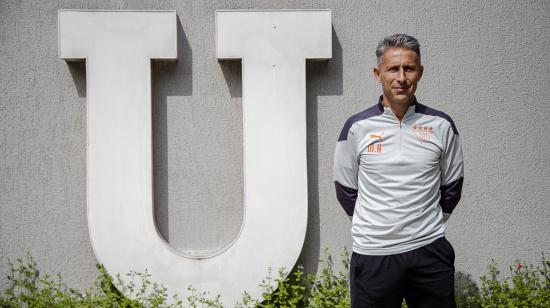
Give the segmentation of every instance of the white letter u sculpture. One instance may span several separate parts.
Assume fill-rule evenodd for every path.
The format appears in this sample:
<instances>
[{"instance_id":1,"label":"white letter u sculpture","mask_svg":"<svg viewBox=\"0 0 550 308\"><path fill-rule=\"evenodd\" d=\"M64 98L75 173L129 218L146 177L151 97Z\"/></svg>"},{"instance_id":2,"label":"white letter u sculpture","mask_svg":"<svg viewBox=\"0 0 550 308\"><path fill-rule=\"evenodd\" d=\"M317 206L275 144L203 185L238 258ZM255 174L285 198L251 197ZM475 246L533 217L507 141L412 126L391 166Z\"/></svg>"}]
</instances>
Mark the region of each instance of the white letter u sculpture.
<instances>
[{"instance_id":1,"label":"white letter u sculpture","mask_svg":"<svg viewBox=\"0 0 550 308\"><path fill-rule=\"evenodd\" d=\"M331 14L330 10L216 11L216 42L218 59L242 59L244 166L244 219L240 232L232 243L214 255L202 257L186 255L171 248L158 233L153 216L151 59L177 59L177 16L175 11L107 11L59 10L59 55L66 60L86 60L87 96L87 210L90 239L97 258L111 275L148 271L152 281L165 285L169 295L177 294L181 300L188 296L187 286L219 296L224 305L233 305L245 290L257 299L262 291L258 284L268 275L268 269L292 268L301 252L307 225L306 96L305 59L309 58L326 59L331 58Z\"/></svg>"}]
</instances>

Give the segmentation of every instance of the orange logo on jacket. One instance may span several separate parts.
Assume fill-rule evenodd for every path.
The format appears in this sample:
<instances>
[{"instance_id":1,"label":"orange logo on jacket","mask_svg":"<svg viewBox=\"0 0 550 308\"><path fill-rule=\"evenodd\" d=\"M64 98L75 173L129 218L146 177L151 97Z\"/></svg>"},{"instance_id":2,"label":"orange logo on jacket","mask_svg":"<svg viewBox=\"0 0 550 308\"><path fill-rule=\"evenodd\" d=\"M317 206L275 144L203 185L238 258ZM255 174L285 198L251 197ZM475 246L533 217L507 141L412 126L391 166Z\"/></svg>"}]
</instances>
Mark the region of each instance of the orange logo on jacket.
<instances>
[{"instance_id":1,"label":"orange logo on jacket","mask_svg":"<svg viewBox=\"0 0 550 308\"><path fill-rule=\"evenodd\" d=\"M372 139L380 139L378 140L383 141L383 139L382 134L371 134L370 137Z\"/></svg>"},{"instance_id":2,"label":"orange logo on jacket","mask_svg":"<svg viewBox=\"0 0 550 308\"><path fill-rule=\"evenodd\" d=\"M385 132L380 132L382 133L372 133L369 135L370 139L374 139L379 142L377 142L370 144L367 148L367 152L370 153L382 153L382 149L383 133Z\"/></svg>"},{"instance_id":3,"label":"orange logo on jacket","mask_svg":"<svg viewBox=\"0 0 550 308\"><path fill-rule=\"evenodd\" d=\"M380 143L373 143L375 144L370 144L367 148L367 152L370 153L382 153L382 144Z\"/></svg>"}]
</instances>

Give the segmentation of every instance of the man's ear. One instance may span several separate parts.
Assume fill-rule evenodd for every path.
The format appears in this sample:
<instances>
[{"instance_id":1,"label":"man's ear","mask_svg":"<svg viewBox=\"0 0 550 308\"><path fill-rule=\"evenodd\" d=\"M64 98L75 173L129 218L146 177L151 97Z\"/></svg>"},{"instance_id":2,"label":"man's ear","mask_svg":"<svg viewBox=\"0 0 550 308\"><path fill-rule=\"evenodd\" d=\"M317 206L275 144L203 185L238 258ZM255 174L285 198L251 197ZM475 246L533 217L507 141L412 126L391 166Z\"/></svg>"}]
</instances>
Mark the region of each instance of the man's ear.
<instances>
[{"instance_id":1,"label":"man's ear","mask_svg":"<svg viewBox=\"0 0 550 308\"><path fill-rule=\"evenodd\" d=\"M374 77L377 82L380 83L380 72L378 68L379 67L374 67L373 72Z\"/></svg>"},{"instance_id":2,"label":"man's ear","mask_svg":"<svg viewBox=\"0 0 550 308\"><path fill-rule=\"evenodd\" d=\"M422 65L420 65L419 70L419 75L420 75L419 79L422 77L424 68Z\"/></svg>"}]
</instances>

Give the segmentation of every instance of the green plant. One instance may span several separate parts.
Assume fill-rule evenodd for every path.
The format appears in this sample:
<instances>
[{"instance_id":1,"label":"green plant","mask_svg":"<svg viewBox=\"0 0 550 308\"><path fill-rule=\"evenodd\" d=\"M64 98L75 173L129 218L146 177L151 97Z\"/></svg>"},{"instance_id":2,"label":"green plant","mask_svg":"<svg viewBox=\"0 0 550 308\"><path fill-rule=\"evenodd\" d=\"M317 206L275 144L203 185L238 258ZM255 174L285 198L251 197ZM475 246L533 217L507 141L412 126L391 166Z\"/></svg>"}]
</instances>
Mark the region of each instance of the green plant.
<instances>
[{"instance_id":1,"label":"green plant","mask_svg":"<svg viewBox=\"0 0 550 308\"><path fill-rule=\"evenodd\" d=\"M480 296L477 301L483 307L550 307L550 261L542 253L541 260L541 264L535 267L516 260L515 266L510 266L509 270L510 275L501 279L500 272L494 259L490 264L488 270L488 276L481 276L481 289ZM471 301L476 303L476 298Z\"/></svg>"},{"instance_id":2,"label":"green plant","mask_svg":"<svg viewBox=\"0 0 550 308\"><path fill-rule=\"evenodd\" d=\"M345 249L342 258L342 262L344 270L337 273L334 272L334 263L331 256L325 251L326 258L319 260L324 266L319 275L317 276L313 274L308 275L308 280L311 285L310 294L308 302L309 307L350 307L349 280L349 252Z\"/></svg>"},{"instance_id":3,"label":"green plant","mask_svg":"<svg viewBox=\"0 0 550 308\"><path fill-rule=\"evenodd\" d=\"M189 285L188 290L191 294L187 298L189 306L193 308L204 307L212 307L219 308L223 307L221 303L219 294L212 299L207 291L199 292L193 287ZM181 302L180 305L181 307Z\"/></svg>"},{"instance_id":4,"label":"green plant","mask_svg":"<svg viewBox=\"0 0 550 308\"><path fill-rule=\"evenodd\" d=\"M460 272L455 272L455 296L456 306L459 307L476 308L480 307L479 294L479 288L476 283L471 277L471 275Z\"/></svg>"},{"instance_id":5,"label":"green plant","mask_svg":"<svg viewBox=\"0 0 550 308\"><path fill-rule=\"evenodd\" d=\"M40 273L33 258L29 254L26 259L19 259L14 263L8 262L8 272L6 276L9 285L0 296L0 307L129 307L183 307L184 303L176 297L170 299L164 287L151 281L151 274L131 272L123 279L119 276L111 277L102 266L98 265L99 275L93 287L82 292L68 287L61 281L60 275L52 276ZM276 278L271 278L271 273L261 282L263 300L253 298L245 291L237 307L242 308L257 307L261 308L288 307L350 307L349 282L348 278L349 264L349 253L345 250L342 256L343 271L335 272L333 259L327 252L320 262L323 266L318 275L304 273L303 268L299 266L290 275L284 270L279 270ZM468 275L458 272L455 277L457 307L550 307L550 261L542 254L542 264L536 267L519 262L510 268L510 276L502 278L495 262L489 264L488 275L481 277L481 289ZM222 307L219 295L212 298L208 292L200 292L190 286L185 307Z\"/></svg>"},{"instance_id":6,"label":"green plant","mask_svg":"<svg viewBox=\"0 0 550 308\"><path fill-rule=\"evenodd\" d=\"M53 276L45 275L41 275L32 257L28 255L28 260L18 259L16 265L8 261L9 270L6 276L9 284L8 288L4 291L5 296L0 297L0 305L3 307L21 307L26 304L29 307L50 307L55 306L76 307L75 303L82 298L82 294L73 289L67 289L63 284L59 275Z\"/></svg>"},{"instance_id":7,"label":"green plant","mask_svg":"<svg viewBox=\"0 0 550 308\"><path fill-rule=\"evenodd\" d=\"M245 292L241 301L236 307L259 307L264 308L287 307L350 307L349 284L348 274L349 268L349 254L346 249L342 256L343 271L335 272L333 259L325 250L325 256L319 262L324 266L318 276L314 274L305 274L302 266L298 266L290 275L283 269L278 271L278 277L274 278L271 277L271 271L267 278L263 280L260 285L263 289L262 296L263 300L256 300L251 298L249 294Z\"/></svg>"},{"instance_id":8,"label":"green plant","mask_svg":"<svg viewBox=\"0 0 550 308\"><path fill-rule=\"evenodd\" d=\"M130 272L124 281L120 276L112 277L107 273L103 266L98 265L99 275L93 287L83 292L66 287L62 281L60 275L52 276L41 274L38 270L35 262L30 255L25 259L18 259L16 264L8 262L9 268L7 278L9 286L0 297L0 307L118 307L183 307L183 302L177 298L173 299L172 304L168 304L168 296L165 288L151 281L151 276L147 273ZM344 272L334 273L334 264L330 255L320 261L324 266L319 276L311 274L305 275L302 267L298 266L294 272L290 274L283 269L278 271L278 276L274 279L270 274L261 283L263 299L255 299L245 292L237 307L349 307L349 289L347 272L349 268L349 254L345 251L343 258ZM187 288L191 294L187 297L187 307L222 307L219 295L212 298L208 292L200 292L191 286Z\"/></svg>"},{"instance_id":9,"label":"green plant","mask_svg":"<svg viewBox=\"0 0 550 308\"><path fill-rule=\"evenodd\" d=\"M291 275L283 269L279 270L277 278L273 279L271 278L271 270L267 278L262 281L260 285L263 289L262 296L264 301L253 301L254 306L264 308L289 307L304 307L306 302L306 295L307 289L305 285L304 276L302 267L298 267L296 271ZM273 287L273 280L275 282Z\"/></svg>"},{"instance_id":10,"label":"green plant","mask_svg":"<svg viewBox=\"0 0 550 308\"><path fill-rule=\"evenodd\" d=\"M97 265L100 274L92 288L83 292L65 286L59 274L54 276L40 273L30 253L26 259L18 258L15 264L8 260L8 272L6 276L8 287L0 297L0 307L27 307L31 308L54 307L126 307L130 308L139 307L180 307L183 302L173 297L173 303L169 304L166 289L156 283L151 283L149 274L132 272L128 274L129 282L124 282L119 275L114 280L101 265ZM128 294L128 297L123 294Z\"/></svg>"}]
</instances>

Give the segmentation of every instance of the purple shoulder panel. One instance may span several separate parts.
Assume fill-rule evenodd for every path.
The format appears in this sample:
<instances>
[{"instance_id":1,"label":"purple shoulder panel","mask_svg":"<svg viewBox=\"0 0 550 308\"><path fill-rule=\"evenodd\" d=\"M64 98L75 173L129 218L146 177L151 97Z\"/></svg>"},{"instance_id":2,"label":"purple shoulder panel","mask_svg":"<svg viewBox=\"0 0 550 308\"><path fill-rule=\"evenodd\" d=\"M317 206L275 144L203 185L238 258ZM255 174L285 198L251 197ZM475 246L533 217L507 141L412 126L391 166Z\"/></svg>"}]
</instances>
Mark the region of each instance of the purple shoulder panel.
<instances>
[{"instance_id":1,"label":"purple shoulder panel","mask_svg":"<svg viewBox=\"0 0 550 308\"><path fill-rule=\"evenodd\" d=\"M450 123L453 130L454 134L459 135L456 127L451 117L443 112L421 104L417 102L415 105L415 112L418 113L434 116L442 118L446 120Z\"/></svg>"},{"instance_id":2,"label":"purple shoulder panel","mask_svg":"<svg viewBox=\"0 0 550 308\"><path fill-rule=\"evenodd\" d=\"M354 123L363 120L376 116L381 115L384 111L384 109L381 100L377 104L365 110L350 117L346 122L339 136L338 141L347 140L348 133Z\"/></svg>"}]
</instances>

